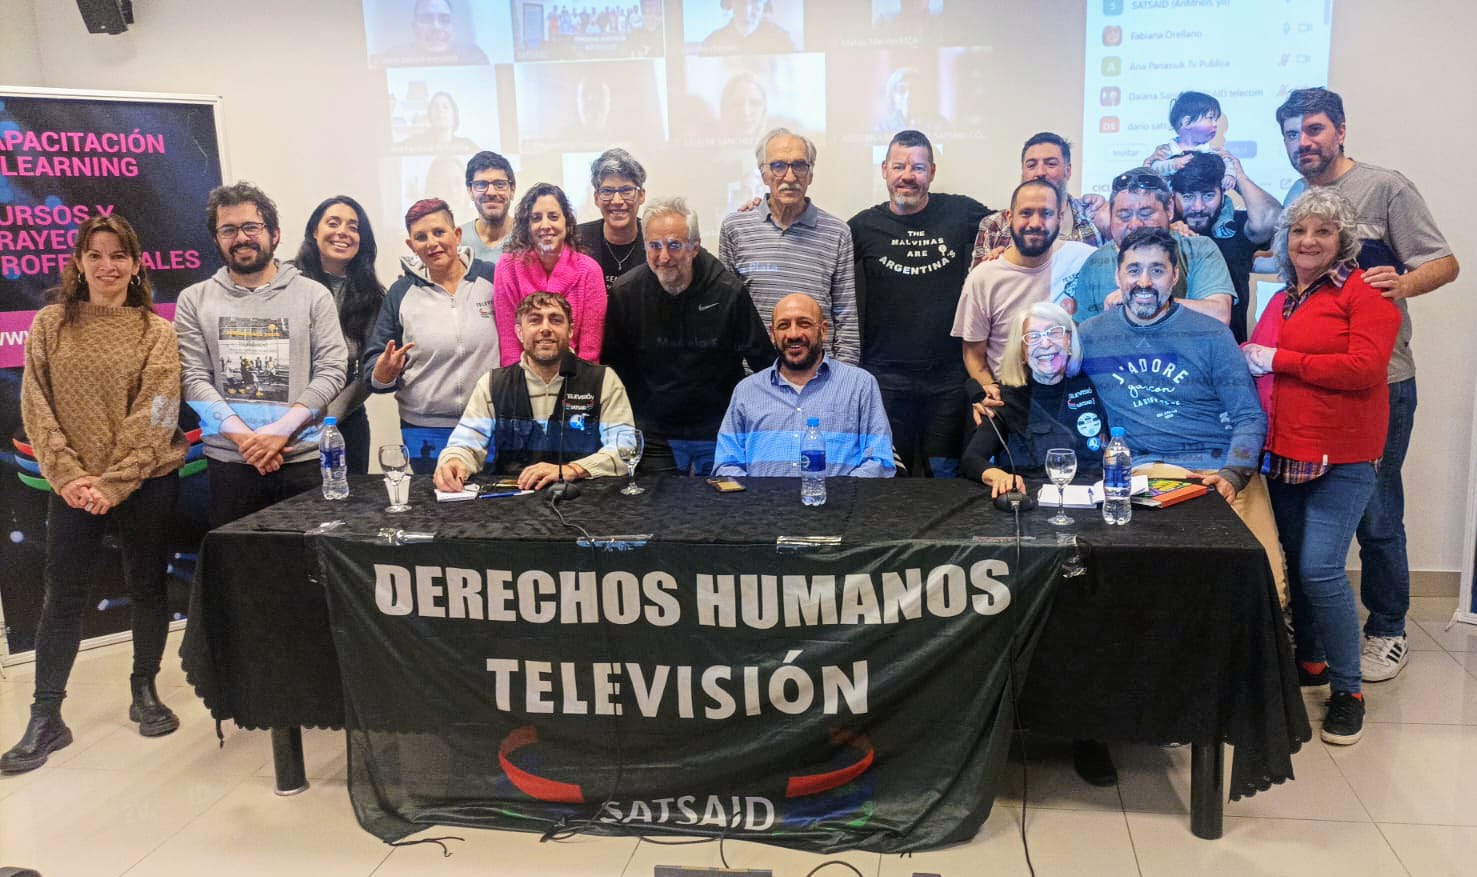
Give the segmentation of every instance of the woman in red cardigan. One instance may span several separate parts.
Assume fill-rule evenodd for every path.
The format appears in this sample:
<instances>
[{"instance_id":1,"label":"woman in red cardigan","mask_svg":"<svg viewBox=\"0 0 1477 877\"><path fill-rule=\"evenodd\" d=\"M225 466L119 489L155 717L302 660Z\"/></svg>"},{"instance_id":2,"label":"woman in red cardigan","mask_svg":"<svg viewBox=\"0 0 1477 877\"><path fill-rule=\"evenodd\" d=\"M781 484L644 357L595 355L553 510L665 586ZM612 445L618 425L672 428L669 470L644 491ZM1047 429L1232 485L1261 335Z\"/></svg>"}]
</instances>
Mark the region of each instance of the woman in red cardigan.
<instances>
[{"instance_id":1,"label":"woman in red cardigan","mask_svg":"<svg viewBox=\"0 0 1477 877\"><path fill-rule=\"evenodd\" d=\"M1323 741L1347 746L1361 737L1365 706L1361 688L1359 623L1344 564L1355 529L1375 485L1375 471L1384 447L1388 416L1386 369L1402 318L1394 304L1365 282L1356 260L1360 250L1354 207L1334 189L1312 187L1287 208L1273 244L1287 286L1270 300L1244 352L1269 418L1264 468L1286 560L1299 674L1306 686L1330 682L1331 695L1321 732Z\"/></svg>"},{"instance_id":2,"label":"woman in red cardigan","mask_svg":"<svg viewBox=\"0 0 1477 877\"><path fill-rule=\"evenodd\" d=\"M570 303L572 314L571 349L580 358L590 362L599 362L608 297L602 269L594 259L577 251L576 221L565 193L552 183L538 183L524 195L515 211L514 227L493 275L495 316L502 367L519 362L523 348L516 335L516 311L518 303L535 292L552 292L563 296Z\"/></svg>"}]
</instances>

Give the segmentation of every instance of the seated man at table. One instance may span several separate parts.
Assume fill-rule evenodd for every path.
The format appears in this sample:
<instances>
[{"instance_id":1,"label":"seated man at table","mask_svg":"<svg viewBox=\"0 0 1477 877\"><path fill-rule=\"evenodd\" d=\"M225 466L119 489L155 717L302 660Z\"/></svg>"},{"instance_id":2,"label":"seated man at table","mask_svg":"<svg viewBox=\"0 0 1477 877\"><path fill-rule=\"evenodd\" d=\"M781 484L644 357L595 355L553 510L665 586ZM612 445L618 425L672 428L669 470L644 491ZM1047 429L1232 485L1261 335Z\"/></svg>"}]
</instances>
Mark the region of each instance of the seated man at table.
<instances>
[{"instance_id":1,"label":"seated man at table","mask_svg":"<svg viewBox=\"0 0 1477 877\"><path fill-rule=\"evenodd\" d=\"M569 301L558 294L539 292L520 301L516 313L516 334L524 351L518 364L492 370L478 380L446 447L439 456L434 475L436 489L459 492L470 475L486 468L497 475L516 475L520 489L538 490L557 482L620 474L626 470L613 444L613 431L620 426L634 428L627 392L613 369L579 360L569 351L572 323Z\"/></svg>"},{"instance_id":2,"label":"seated man at table","mask_svg":"<svg viewBox=\"0 0 1477 877\"><path fill-rule=\"evenodd\" d=\"M892 477L895 473L891 432L876 379L867 371L824 355L828 326L816 301L801 292L782 298L772 310L771 338L779 356L774 365L750 375L736 386L717 436L714 476L798 477L802 436L809 418L817 418L826 443L827 476Z\"/></svg>"},{"instance_id":3,"label":"seated man at table","mask_svg":"<svg viewBox=\"0 0 1477 877\"><path fill-rule=\"evenodd\" d=\"M1179 277L1178 242L1169 230L1146 226L1124 236L1117 250L1117 291L1123 303L1080 325L1085 370L1113 425L1126 427L1126 440L1134 458L1136 472L1159 478L1193 477L1215 490L1230 504L1266 550L1281 602L1286 603L1283 561L1266 485L1258 470L1267 424L1248 369L1230 330L1216 318L1190 309L1171 294ZM1090 783L1110 786L1117 777L1104 746L1079 741L1073 754L1079 774Z\"/></svg>"},{"instance_id":4,"label":"seated man at table","mask_svg":"<svg viewBox=\"0 0 1477 877\"><path fill-rule=\"evenodd\" d=\"M1189 309L1171 295L1178 273L1177 239L1164 229L1142 228L1125 237L1118 252L1117 285L1124 304L1082 324L1080 331L1085 355L1084 368L1115 426L1124 426L1137 470L1156 478L1196 477L1226 499L1266 549L1281 602L1287 603L1283 561L1266 485L1258 470L1267 423L1243 357L1229 329L1213 318Z\"/></svg>"}]
</instances>

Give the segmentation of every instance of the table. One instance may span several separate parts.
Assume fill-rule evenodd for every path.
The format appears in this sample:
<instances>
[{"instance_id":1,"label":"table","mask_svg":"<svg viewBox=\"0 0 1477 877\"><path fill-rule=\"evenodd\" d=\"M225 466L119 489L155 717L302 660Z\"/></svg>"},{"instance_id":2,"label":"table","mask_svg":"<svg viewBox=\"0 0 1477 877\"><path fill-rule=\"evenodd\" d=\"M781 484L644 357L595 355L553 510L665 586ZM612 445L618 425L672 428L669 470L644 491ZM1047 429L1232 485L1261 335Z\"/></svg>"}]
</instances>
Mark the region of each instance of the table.
<instances>
[{"instance_id":1,"label":"table","mask_svg":"<svg viewBox=\"0 0 1477 877\"><path fill-rule=\"evenodd\" d=\"M1228 794L1234 800L1292 778L1291 756L1311 735L1265 556L1257 542L1224 503L1209 495L1164 511L1138 509L1130 527L1109 529L1094 511L1077 511L1074 530L1086 573L1065 582L1050 613L1023 694L1026 726L1061 737L1193 745L1191 829L1200 837L1220 836L1223 743L1235 747ZM273 732L279 791L303 787L299 727L342 727L345 718L342 684L313 551L303 532L331 518L368 533L392 521L405 530L435 531L440 539L570 541L573 537L545 503L529 504L514 518L494 512L503 500L436 505L426 479L413 489L411 513L383 516L384 492L377 478L354 479L350 500L331 504L315 494L299 497L211 532L202 547L182 656L189 680L217 720ZM700 547L770 540L801 510L793 479L750 479L745 494L716 495L700 479L644 478L645 497L616 497L617 480L586 484L586 496L563 506L570 520L602 533L660 532L660 539ZM849 545L889 539L1007 539L1015 532L1012 517L993 509L983 491L964 481L831 479L827 507L813 511L812 531L836 533ZM1056 536L1044 510L1024 515L1025 551Z\"/></svg>"}]
</instances>

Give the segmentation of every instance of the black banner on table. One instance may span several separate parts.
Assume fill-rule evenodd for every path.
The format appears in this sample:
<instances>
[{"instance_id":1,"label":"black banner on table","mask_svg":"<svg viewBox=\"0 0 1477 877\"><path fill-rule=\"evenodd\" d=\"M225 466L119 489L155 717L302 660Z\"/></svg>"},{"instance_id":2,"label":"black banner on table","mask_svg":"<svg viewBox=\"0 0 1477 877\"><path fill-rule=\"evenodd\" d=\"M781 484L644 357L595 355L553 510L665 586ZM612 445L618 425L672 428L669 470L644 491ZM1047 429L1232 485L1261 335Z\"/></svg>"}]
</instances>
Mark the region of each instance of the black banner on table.
<instances>
[{"instance_id":1,"label":"black banner on table","mask_svg":"<svg viewBox=\"0 0 1477 877\"><path fill-rule=\"evenodd\" d=\"M0 87L0 513L6 517L8 538L0 540L0 603L4 609L7 652L31 651L41 608L46 554L45 521L49 489L21 427L20 396L25 344L35 312L45 304L46 290L57 285L75 244L77 228L91 216L114 213L127 219L141 239L143 264L149 269L157 312L172 320L176 297L185 287L208 276L220 260L205 223L205 197L222 179L215 98L170 95L121 95ZM197 546L204 530L206 491L202 447L195 444L183 471L170 568L172 610L185 611ZM83 631L88 638L129 629L129 595L116 542L109 538L98 556ZM185 430L194 427L193 413L183 412Z\"/></svg>"},{"instance_id":2,"label":"black banner on table","mask_svg":"<svg viewBox=\"0 0 1477 877\"><path fill-rule=\"evenodd\" d=\"M605 834L683 834L745 838L822 852L844 849L901 852L967 840L987 818L1002 777L1014 715L1010 692L1019 689L1054 589L1061 551L985 544L891 543L792 554L753 546L714 546L695 556L690 546L653 544L623 552L574 549L570 544L449 542L396 547L324 536L318 546L345 693L351 798L362 827L385 840L396 840L433 823L541 832L561 828Z\"/></svg>"}]
</instances>

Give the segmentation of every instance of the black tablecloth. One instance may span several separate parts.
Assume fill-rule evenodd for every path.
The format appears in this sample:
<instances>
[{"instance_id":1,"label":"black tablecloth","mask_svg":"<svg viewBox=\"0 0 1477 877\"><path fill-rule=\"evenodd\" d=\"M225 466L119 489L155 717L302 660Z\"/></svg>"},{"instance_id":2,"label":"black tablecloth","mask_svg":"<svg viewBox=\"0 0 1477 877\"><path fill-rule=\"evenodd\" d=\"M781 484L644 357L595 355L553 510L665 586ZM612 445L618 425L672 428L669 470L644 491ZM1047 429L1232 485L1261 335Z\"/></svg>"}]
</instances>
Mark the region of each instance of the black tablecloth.
<instances>
[{"instance_id":1,"label":"black tablecloth","mask_svg":"<svg viewBox=\"0 0 1477 877\"><path fill-rule=\"evenodd\" d=\"M1137 509L1129 527L1108 527L1092 509L1072 512L1086 575L1067 580L1060 589L1024 690L1026 722L1034 731L1114 741L1229 743L1236 748L1228 791L1233 800L1292 777L1291 756L1311 736L1265 555L1249 531L1220 499L1211 495L1165 510ZM388 515L380 478L352 479L353 495L345 502L328 502L313 492L212 531L202 545L182 656L189 680L215 717L247 728L340 727L343 722L342 688L322 590L305 531L329 521L342 521L339 532L371 535L384 526L437 533L438 539L491 541L576 539L542 494L437 505L427 479L417 480L410 512ZM831 479L826 507L802 508L794 479L748 479L745 493L717 494L700 479L646 477L644 496L621 496L618 479L584 483L585 496L561 506L568 521L598 536L651 533L653 539L676 543L773 545L780 536L839 536L844 544L906 539L1010 539L1015 532L1013 516L995 510L982 489L964 481ZM1060 534L1040 509L1023 515L1024 550Z\"/></svg>"}]
</instances>

